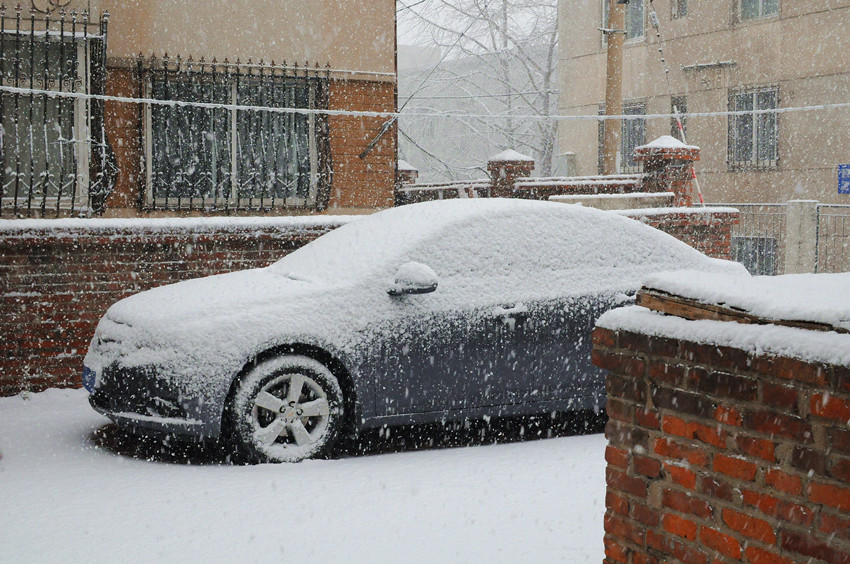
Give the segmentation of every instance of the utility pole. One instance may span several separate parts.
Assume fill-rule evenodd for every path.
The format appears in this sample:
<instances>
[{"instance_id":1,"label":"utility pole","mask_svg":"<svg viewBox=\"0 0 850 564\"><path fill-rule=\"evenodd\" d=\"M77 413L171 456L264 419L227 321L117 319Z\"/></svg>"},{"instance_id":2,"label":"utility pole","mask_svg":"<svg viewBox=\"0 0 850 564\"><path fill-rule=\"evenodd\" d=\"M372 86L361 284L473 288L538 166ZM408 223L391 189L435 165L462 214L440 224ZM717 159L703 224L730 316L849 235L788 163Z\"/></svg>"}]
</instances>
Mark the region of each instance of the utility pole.
<instances>
[{"instance_id":1,"label":"utility pole","mask_svg":"<svg viewBox=\"0 0 850 564\"><path fill-rule=\"evenodd\" d=\"M601 31L607 35L607 64L605 110L605 116L622 115L623 110L622 95L622 74L624 43L626 34L625 27L625 6L629 0L607 0L609 4L609 14L607 27ZM617 174L617 154L620 147L621 127L621 120L604 120L603 152L603 175Z\"/></svg>"}]
</instances>

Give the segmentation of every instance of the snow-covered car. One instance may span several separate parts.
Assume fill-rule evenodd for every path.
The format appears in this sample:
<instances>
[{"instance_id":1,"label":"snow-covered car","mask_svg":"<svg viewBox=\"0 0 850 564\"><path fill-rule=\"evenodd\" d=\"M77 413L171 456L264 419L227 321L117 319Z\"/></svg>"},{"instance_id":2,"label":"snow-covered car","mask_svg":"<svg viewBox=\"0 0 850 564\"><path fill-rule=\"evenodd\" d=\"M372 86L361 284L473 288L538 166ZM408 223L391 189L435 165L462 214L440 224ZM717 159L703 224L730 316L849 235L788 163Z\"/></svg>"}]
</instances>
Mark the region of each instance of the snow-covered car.
<instances>
[{"instance_id":1,"label":"snow-covered car","mask_svg":"<svg viewBox=\"0 0 850 564\"><path fill-rule=\"evenodd\" d=\"M709 258L671 236L614 213L549 202L491 199L428 202L386 210L349 223L323 236L268 267L191 280L142 292L112 305L100 322L85 360L84 381L93 407L120 425L136 431L151 429L213 438L222 436L245 458L258 461L294 461L327 453L340 435L371 427L467 418L601 408L605 404L604 374L590 363L590 331L601 313L630 299L645 274L672 269L743 272L741 265Z\"/></svg>"}]
</instances>

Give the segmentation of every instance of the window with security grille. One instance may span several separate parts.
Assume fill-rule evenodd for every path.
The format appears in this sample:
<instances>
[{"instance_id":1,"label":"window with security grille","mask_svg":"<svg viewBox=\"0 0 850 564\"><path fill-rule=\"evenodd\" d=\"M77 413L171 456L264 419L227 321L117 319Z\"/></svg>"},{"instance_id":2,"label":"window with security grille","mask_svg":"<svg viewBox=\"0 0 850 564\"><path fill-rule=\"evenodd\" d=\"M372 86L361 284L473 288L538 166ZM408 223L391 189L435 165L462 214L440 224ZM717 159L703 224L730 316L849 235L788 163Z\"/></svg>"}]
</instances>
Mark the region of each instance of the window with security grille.
<instances>
[{"instance_id":1,"label":"window with security grille","mask_svg":"<svg viewBox=\"0 0 850 564\"><path fill-rule=\"evenodd\" d=\"M321 139L317 132L323 129L323 115L272 111L278 108L313 109L326 106L326 80L314 77L285 75L268 68L268 74L250 72L206 72L183 70L152 71L148 82L153 99L189 102L178 106L152 105L149 111L147 205L157 208L216 208L321 207L320 192ZM204 103L248 107L252 109L209 107L192 103Z\"/></svg>"},{"instance_id":2,"label":"window with security grille","mask_svg":"<svg viewBox=\"0 0 850 564\"><path fill-rule=\"evenodd\" d=\"M729 111L743 113L729 116L728 127L728 163L730 170L773 169L778 168L779 162L778 137L778 117L776 113L757 113L763 110L769 110L778 108L778 91L776 86L735 92L729 95Z\"/></svg>"},{"instance_id":3,"label":"window with security grille","mask_svg":"<svg viewBox=\"0 0 850 564\"><path fill-rule=\"evenodd\" d=\"M637 41L643 38L645 33L644 26L644 7L643 0L631 0L625 7L625 22L626 40L629 41L633 40ZM603 28L609 28L609 6L610 0L603 0Z\"/></svg>"},{"instance_id":4,"label":"window with security grille","mask_svg":"<svg viewBox=\"0 0 850 564\"><path fill-rule=\"evenodd\" d=\"M688 0L671 0L671 5L672 15L671 13L673 19L678 19L686 17L688 13Z\"/></svg>"},{"instance_id":5,"label":"window with security grille","mask_svg":"<svg viewBox=\"0 0 850 564\"><path fill-rule=\"evenodd\" d=\"M779 10L779 0L740 0L740 20L743 21L768 17L777 15Z\"/></svg>"},{"instance_id":6,"label":"window with security grille","mask_svg":"<svg viewBox=\"0 0 850 564\"><path fill-rule=\"evenodd\" d=\"M636 173L642 171L642 164L634 160L634 152L636 148L646 143L646 119L622 119L621 124L621 135L619 165L619 172L624 173ZM598 144L597 167L599 175L603 173L604 149L604 121L600 120L598 127ZM634 102L625 103L623 109L623 115L645 115L646 104L642 101ZM604 105L600 105L599 115L605 115Z\"/></svg>"},{"instance_id":7,"label":"window with security grille","mask_svg":"<svg viewBox=\"0 0 850 564\"><path fill-rule=\"evenodd\" d=\"M103 127L103 102L25 92L1 92L0 97L0 173L2 179L2 212L27 215L72 212L98 208L111 186L101 192L98 202L92 202L93 193L106 183L102 164L107 160L101 153L106 151ZM28 20L4 17L0 38L0 80L2 86L79 94L103 93L105 23L83 25L63 20Z\"/></svg>"}]
</instances>

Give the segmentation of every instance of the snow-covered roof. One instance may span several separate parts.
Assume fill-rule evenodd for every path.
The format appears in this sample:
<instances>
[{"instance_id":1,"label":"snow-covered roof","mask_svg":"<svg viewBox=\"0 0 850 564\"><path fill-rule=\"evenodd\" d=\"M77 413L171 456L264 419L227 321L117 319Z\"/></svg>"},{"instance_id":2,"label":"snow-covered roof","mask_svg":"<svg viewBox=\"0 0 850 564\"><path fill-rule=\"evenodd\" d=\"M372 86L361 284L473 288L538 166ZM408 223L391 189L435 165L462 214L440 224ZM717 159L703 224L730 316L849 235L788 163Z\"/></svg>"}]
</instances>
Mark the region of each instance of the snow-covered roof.
<instances>
[{"instance_id":1,"label":"snow-covered roof","mask_svg":"<svg viewBox=\"0 0 850 564\"><path fill-rule=\"evenodd\" d=\"M407 162L403 160L399 159L401 160L398 160L397 167L399 171L414 171L418 172L418 169Z\"/></svg>"},{"instance_id":2,"label":"snow-covered roof","mask_svg":"<svg viewBox=\"0 0 850 564\"><path fill-rule=\"evenodd\" d=\"M803 321L822 323L850 330L850 273L830 274L796 274L772 277L762 276L749 278L733 277L719 273L687 272L653 274L643 281L644 287L657 290L702 303L727 307L751 314L768 321L772 320Z\"/></svg>"},{"instance_id":3,"label":"snow-covered roof","mask_svg":"<svg viewBox=\"0 0 850 564\"><path fill-rule=\"evenodd\" d=\"M523 162L534 162L534 158L522 154L512 149L508 149L497 154L489 159L489 162L508 162L506 161L514 162L518 161Z\"/></svg>"},{"instance_id":4,"label":"snow-covered roof","mask_svg":"<svg viewBox=\"0 0 850 564\"><path fill-rule=\"evenodd\" d=\"M639 146L634 150L638 151L642 149L666 149L689 150L699 150L699 146L688 145L670 135L664 135L646 144Z\"/></svg>"}]
</instances>

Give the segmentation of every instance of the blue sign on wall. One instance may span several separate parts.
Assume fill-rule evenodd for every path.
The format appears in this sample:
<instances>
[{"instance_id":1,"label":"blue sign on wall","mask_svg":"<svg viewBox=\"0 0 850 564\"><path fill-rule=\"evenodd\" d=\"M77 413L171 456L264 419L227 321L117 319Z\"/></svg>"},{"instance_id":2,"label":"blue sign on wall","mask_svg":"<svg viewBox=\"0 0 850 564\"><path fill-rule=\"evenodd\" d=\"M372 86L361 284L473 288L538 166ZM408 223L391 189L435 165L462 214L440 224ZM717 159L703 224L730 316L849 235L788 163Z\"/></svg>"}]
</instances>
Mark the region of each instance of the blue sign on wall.
<instances>
[{"instance_id":1,"label":"blue sign on wall","mask_svg":"<svg viewBox=\"0 0 850 564\"><path fill-rule=\"evenodd\" d=\"M850 164L844 164L838 166L838 194L850 194Z\"/></svg>"}]
</instances>

